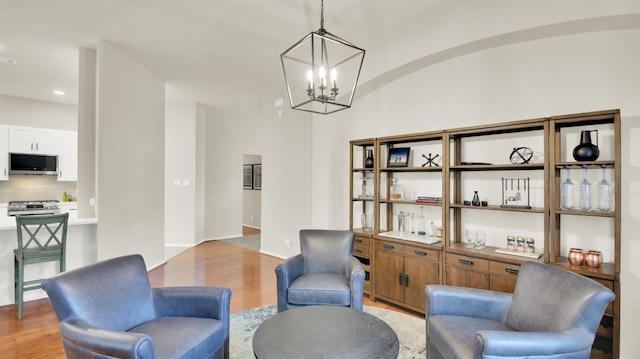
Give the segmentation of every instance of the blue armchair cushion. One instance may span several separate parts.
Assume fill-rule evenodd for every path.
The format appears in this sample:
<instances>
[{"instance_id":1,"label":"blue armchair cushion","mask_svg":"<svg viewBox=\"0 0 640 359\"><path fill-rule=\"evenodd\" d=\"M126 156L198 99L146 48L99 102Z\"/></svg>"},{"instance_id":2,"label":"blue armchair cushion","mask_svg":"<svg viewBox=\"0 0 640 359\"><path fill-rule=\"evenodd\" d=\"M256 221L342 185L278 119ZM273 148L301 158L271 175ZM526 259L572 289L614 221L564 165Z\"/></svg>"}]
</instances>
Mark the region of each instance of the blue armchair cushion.
<instances>
[{"instance_id":1,"label":"blue armchair cushion","mask_svg":"<svg viewBox=\"0 0 640 359\"><path fill-rule=\"evenodd\" d=\"M350 279L341 274L321 273L313 273L298 277L288 288L288 302L295 305L332 305L349 306L351 301L351 292L349 280Z\"/></svg>"},{"instance_id":2,"label":"blue armchair cushion","mask_svg":"<svg viewBox=\"0 0 640 359\"><path fill-rule=\"evenodd\" d=\"M205 318L181 317L163 317L152 321L146 322L130 329L129 332L145 334L152 338L155 348L157 358L207 358L212 356L211 348L222 348L225 340L223 324L221 321Z\"/></svg>"}]
</instances>

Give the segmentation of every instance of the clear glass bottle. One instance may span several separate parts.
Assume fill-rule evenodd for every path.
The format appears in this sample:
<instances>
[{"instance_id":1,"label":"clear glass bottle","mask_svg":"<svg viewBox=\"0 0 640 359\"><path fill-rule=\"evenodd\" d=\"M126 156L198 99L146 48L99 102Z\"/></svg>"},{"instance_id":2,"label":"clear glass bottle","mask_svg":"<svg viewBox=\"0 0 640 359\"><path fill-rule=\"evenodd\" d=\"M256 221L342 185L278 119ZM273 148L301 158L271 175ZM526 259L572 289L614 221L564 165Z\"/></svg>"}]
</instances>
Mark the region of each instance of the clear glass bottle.
<instances>
[{"instance_id":1,"label":"clear glass bottle","mask_svg":"<svg viewBox=\"0 0 640 359\"><path fill-rule=\"evenodd\" d=\"M561 185L561 197L560 208L563 210L574 210L577 205L575 202L575 198L576 188L575 183L571 179L571 173L569 168L566 168L566 179Z\"/></svg>"},{"instance_id":2,"label":"clear glass bottle","mask_svg":"<svg viewBox=\"0 0 640 359\"><path fill-rule=\"evenodd\" d=\"M613 210L612 201L612 187L606 180L606 169L604 166L602 169L602 180L597 184L595 196L596 196L596 209L601 212L610 212Z\"/></svg>"},{"instance_id":3,"label":"clear glass bottle","mask_svg":"<svg viewBox=\"0 0 640 359\"><path fill-rule=\"evenodd\" d=\"M579 205L580 210L586 212L591 209L591 185L587 178L587 170L586 166L583 170L583 180L580 185L580 207Z\"/></svg>"},{"instance_id":4,"label":"clear glass bottle","mask_svg":"<svg viewBox=\"0 0 640 359\"><path fill-rule=\"evenodd\" d=\"M390 190L390 200L394 200L399 201L403 199L404 190L402 185L398 183L397 179L395 178L394 177Z\"/></svg>"},{"instance_id":5,"label":"clear glass bottle","mask_svg":"<svg viewBox=\"0 0 640 359\"><path fill-rule=\"evenodd\" d=\"M435 237L435 228L434 221L432 220L429 221L428 232L428 236L431 237Z\"/></svg>"},{"instance_id":6,"label":"clear glass bottle","mask_svg":"<svg viewBox=\"0 0 640 359\"><path fill-rule=\"evenodd\" d=\"M403 233L405 232L406 221L406 217L404 212L402 211L400 211L398 215L398 232Z\"/></svg>"},{"instance_id":7,"label":"clear glass bottle","mask_svg":"<svg viewBox=\"0 0 640 359\"><path fill-rule=\"evenodd\" d=\"M417 231L418 235L426 235L425 226L425 218L423 212L424 207L420 207L420 215L417 220Z\"/></svg>"}]
</instances>

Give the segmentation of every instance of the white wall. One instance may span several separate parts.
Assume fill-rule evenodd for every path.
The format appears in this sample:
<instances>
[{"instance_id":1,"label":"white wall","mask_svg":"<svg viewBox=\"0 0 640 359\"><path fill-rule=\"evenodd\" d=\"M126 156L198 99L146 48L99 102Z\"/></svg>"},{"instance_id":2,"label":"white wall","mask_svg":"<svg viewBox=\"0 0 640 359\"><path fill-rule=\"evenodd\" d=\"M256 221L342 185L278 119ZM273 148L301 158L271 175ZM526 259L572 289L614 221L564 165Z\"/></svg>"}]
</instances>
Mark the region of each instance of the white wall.
<instances>
[{"instance_id":1,"label":"white wall","mask_svg":"<svg viewBox=\"0 0 640 359\"><path fill-rule=\"evenodd\" d=\"M102 40L98 45L97 138L97 183L98 193L97 200L99 221L98 230L98 260L134 253L141 253L149 267L164 261L164 168L165 126L164 81L130 58L113 45Z\"/></svg>"},{"instance_id":2,"label":"white wall","mask_svg":"<svg viewBox=\"0 0 640 359\"><path fill-rule=\"evenodd\" d=\"M202 240L196 236L196 179L197 144L196 136L198 117L198 104L167 104L166 108L165 147L165 201L164 205L165 215L165 244L167 252L164 257L170 257Z\"/></svg>"},{"instance_id":3,"label":"white wall","mask_svg":"<svg viewBox=\"0 0 640 359\"><path fill-rule=\"evenodd\" d=\"M352 109L336 114L329 120L315 119L313 136L313 199L314 224L345 229L348 225L348 164L348 140L433 130L582 112L620 108L622 113L623 130L622 237L621 358L640 358L640 346L633 340L640 327L640 270L633 257L640 242L633 232L640 222L638 178L637 144L640 140L640 30L591 31L566 35L549 33L538 39L527 38L502 46L475 46L477 50L451 55L443 61L428 61L428 54L400 76L384 76L362 86L365 90L357 98ZM576 236L589 238L589 226ZM427 34L422 43L429 43L431 36ZM468 35L475 41L475 32ZM493 226L502 226L498 220ZM514 23L512 31L519 27Z\"/></svg>"},{"instance_id":4,"label":"white wall","mask_svg":"<svg viewBox=\"0 0 640 359\"><path fill-rule=\"evenodd\" d=\"M63 104L29 99L10 96L0 95L0 124L47 128L71 131L77 131L77 106Z\"/></svg>"},{"instance_id":5,"label":"white wall","mask_svg":"<svg viewBox=\"0 0 640 359\"><path fill-rule=\"evenodd\" d=\"M97 100L96 91L97 54L95 49L81 48L79 51L79 90L77 122L78 132L78 215L81 218L94 218L97 216L96 207L92 200L96 198L97 194L96 154L97 152L96 137L96 104Z\"/></svg>"}]
</instances>

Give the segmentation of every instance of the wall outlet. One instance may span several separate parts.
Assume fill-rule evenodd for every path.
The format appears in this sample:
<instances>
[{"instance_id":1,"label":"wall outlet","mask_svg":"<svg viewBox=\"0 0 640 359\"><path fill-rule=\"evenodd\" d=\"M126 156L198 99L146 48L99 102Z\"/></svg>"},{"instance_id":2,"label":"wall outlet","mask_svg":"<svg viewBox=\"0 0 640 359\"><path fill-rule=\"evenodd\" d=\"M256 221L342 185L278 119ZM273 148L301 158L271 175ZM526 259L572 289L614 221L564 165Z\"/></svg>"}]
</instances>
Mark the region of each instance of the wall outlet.
<instances>
[{"instance_id":1,"label":"wall outlet","mask_svg":"<svg viewBox=\"0 0 640 359\"><path fill-rule=\"evenodd\" d=\"M289 239L285 239L284 242L285 246L288 248L292 247L291 246L291 241Z\"/></svg>"},{"instance_id":2,"label":"wall outlet","mask_svg":"<svg viewBox=\"0 0 640 359\"><path fill-rule=\"evenodd\" d=\"M89 201L90 206L95 206L96 204L96 199L94 198L90 198Z\"/></svg>"}]
</instances>

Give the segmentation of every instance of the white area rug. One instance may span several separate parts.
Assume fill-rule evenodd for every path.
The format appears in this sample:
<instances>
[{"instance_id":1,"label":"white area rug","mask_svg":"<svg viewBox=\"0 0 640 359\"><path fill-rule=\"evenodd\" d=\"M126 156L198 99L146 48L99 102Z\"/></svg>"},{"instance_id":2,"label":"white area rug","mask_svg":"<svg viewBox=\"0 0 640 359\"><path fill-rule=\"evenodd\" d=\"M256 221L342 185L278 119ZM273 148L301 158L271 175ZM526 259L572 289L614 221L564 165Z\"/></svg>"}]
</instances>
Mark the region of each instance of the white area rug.
<instances>
[{"instance_id":1,"label":"white area rug","mask_svg":"<svg viewBox=\"0 0 640 359\"><path fill-rule=\"evenodd\" d=\"M396 333L399 339L400 345L398 358L404 359L425 358L426 354L425 345L426 342L425 325L424 319L421 319L397 312L370 306L365 306L364 311L373 315L385 321ZM277 313L277 308L275 305L245 311L237 313L231 315L230 344L230 359L237 359L254 358L252 347L252 339L255 331L261 323Z\"/></svg>"}]
</instances>

